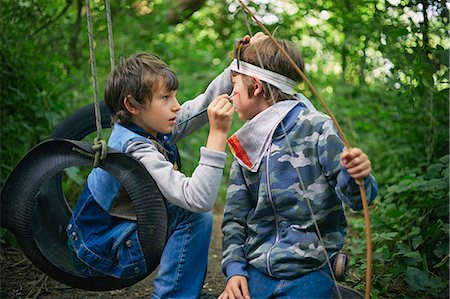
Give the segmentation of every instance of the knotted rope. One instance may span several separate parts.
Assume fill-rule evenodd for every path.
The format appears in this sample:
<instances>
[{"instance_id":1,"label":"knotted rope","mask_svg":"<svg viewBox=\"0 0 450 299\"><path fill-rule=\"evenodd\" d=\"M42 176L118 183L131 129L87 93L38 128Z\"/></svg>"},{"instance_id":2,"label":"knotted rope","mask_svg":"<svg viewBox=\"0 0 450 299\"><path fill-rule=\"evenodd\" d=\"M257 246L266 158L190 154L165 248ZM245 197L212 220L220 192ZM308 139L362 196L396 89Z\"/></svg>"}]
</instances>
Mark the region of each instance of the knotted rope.
<instances>
[{"instance_id":1,"label":"knotted rope","mask_svg":"<svg viewBox=\"0 0 450 299\"><path fill-rule=\"evenodd\" d=\"M98 167L100 160L106 159L107 153L107 145L105 141L102 137L102 127L100 103L98 98L97 77L95 56L94 35L93 37L92 18L90 4L90 0L86 0L86 9L88 33L89 40L90 58L91 70L93 87L94 101L96 124L96 128L97 136L94 140L92 148L95 153L94 157L93 168ZM114 68L114 52L112 32L112 26L110 8L110 4L109 0L106 0L106 10L108 30L108 39L109 43L110 57L111 69Z\"/></svg>"}]
</instances>

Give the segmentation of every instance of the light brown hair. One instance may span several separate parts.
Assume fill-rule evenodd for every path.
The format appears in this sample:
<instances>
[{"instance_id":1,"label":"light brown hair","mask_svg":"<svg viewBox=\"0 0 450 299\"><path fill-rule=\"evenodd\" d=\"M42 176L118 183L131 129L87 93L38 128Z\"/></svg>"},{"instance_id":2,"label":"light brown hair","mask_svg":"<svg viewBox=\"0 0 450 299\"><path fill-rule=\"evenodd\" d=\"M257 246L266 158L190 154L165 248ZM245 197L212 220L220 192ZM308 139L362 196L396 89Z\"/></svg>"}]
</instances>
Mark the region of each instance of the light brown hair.
<instances>
[{"instance_id":1,"label":"light brown hair","mask_svg":"<svg viewBox=\"0 0 450 299\"><path fill-rule=\"evenodd\" d=\"M299 83L303 81L303 80L292 65L288 61L284 55L270 38L266 38L257 42L242 45L240 51L235 52L240 54L235 58L260 67L283 75ZM268 83L262 81L263 89L263 96L269 104L288 99L296 99L293 95L286 94L280 91L279 89ZM300 53L295 47L293 43L287 40L277 39L278 42L291 57L300 69L304 72L304 62ZM255 89L250 76L242 75L243 82L247 85L248 95L251 96Z\"/></svg>"},{"instance_id":2,"label":"light brown hair","mask_svg":"<svg viewBox=\"0 0 450 299\"><path fill-rule=\"evenodd\" d=\"M124 104L124 99L129 95L132 106L143 108L152 98L152 92L159 88L164 88L169 91L173 91L178 89L179 83L175 74L160 58L155 55L150 53L140 52L126 59L121 59L118 64L111 72L107 81L104 98L107 105L110 111L113 122L124 123L128 122L131 116Z\"/></svg>"}]
</instances>

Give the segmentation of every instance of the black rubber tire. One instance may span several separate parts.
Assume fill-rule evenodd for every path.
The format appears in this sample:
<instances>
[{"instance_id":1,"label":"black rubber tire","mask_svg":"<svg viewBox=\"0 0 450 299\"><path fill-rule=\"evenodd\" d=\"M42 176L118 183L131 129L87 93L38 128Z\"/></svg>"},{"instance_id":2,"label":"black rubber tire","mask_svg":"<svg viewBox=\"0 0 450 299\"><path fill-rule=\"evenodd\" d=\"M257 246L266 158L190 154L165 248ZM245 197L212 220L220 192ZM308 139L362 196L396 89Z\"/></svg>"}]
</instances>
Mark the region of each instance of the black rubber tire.
<instances>
[{"instance_id":1,"label":"black rubber tire","mask_svg":"<svg viewBox=\"0 0 450 299\"><path fill-rule=\"evenodd\" d=\"M54 129L51 135L52 138L63 138L75 140L80 140L91 133L96 132L96 120L95 113L94 104L89 104L77 110L73 113L67 117L63 119L61 123ZM104 101L100 101L101 118L102 128L111 128L111 121L109 112L107 107Z\"/></svg>"},{"instance_id":2,"label":"black rubber tire","mask_svg":"<svg viewBox=\"0 0 450 299\"><path fill-rule=\"evenodd\" d=\"M129 286L143 279L157 267L164 247L167 235L167 213L165 200L154 181L139 161L128 155L108 149L108 157L99 166L117 177L125 188L133 202L138 219L138 233L147 263L147 272L133 279L119 279L111 277L85 278L73 267L67 245L66 227L72 213L62 190L62 171L66 168L74 166L92 165L92 158L73 151L72 148L78 148L90 152L91 143L60 139L51 139L36 146L21 160L7 179L1 191L1 225L14 233L22 250L35 266L51 277L68 285L82 289L100 291L118 289ZM95 119L93 103L78 110L62 122L53 132L53 136L80 139L95 131ZM102 122L105 127L109 127L109 114L104 104L102 104Z\"/></svg>"},{"instance_id":3,"label":"black rubber tire","mask_svg":"<svg viewBox=\"0 0 450 299\"><path fill-rule=\"evenodd\" d=\"M338 284L339 292L334 287L333 298L336 299L363 299L364 297L364 295L357 291L347 286L340 284Z\"/></svg>"}]
</instances>

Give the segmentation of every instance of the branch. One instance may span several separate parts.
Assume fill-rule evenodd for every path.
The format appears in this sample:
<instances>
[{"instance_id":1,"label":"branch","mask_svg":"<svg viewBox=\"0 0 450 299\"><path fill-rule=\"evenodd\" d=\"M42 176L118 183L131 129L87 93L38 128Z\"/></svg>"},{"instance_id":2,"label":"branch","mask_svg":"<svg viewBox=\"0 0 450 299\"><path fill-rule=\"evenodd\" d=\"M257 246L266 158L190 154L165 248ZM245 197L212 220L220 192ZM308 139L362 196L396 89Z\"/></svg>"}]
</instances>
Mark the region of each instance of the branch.
<instances>
[{"instance_id":1,"label":"branch","mask_svg":"<svg viewBox=\"0 0 450 299\"><path fill-rule=\"evenodd\" d=\"M30 36L34 36L35 35L56 21L60 18L66 13L72 2L72 0L66 0L66 5L63 9L55 18L51 19L44 24L33 32L32 32Z\"/></svg>"},{"instance_id":2,"label":"branch","mask_svg":"<svg viewBox=\"0 0 450 299\"><path fill-rule=\"evenodd\" d=\"M81 26L81 13L82 5L81 0L77 0L76 3L77 7L77 11L76 20L74 26L74 30L70 39L69 44L69 56L70 58L74 64L78 64L78 57L77 44Z\"/></svg>"},{"instance_id":3,"label":"branch","mask_svg":"<svg viewBox=\"0 0 450 299\"><path fill-rule=\"evenodd\" d=\"M206 0L177 0L174 8L172 8L168 16L168 22L173 25L180 23L189 18L193 13L201 8L204 4Z\"/></svg>"}]
</instances>

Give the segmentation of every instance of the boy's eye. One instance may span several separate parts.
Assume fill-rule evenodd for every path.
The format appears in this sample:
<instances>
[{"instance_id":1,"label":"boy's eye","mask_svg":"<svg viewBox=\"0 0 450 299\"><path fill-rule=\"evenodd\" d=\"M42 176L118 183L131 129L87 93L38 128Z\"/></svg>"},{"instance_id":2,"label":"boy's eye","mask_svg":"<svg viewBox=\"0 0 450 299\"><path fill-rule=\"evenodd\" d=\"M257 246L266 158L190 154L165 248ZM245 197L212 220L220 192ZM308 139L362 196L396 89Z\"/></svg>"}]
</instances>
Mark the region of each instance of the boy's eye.
<instances>
[{"instance_id":1,"label":"boy's eye","mask_svg":"<svg viewBox=\"0 0 450 299\"><path fill-rule=\"evenodd\" d=\"M167 101L169 98L169 96L163 96L163 98L162 96L163 100Z\"/></svg>"}]
</instances>

